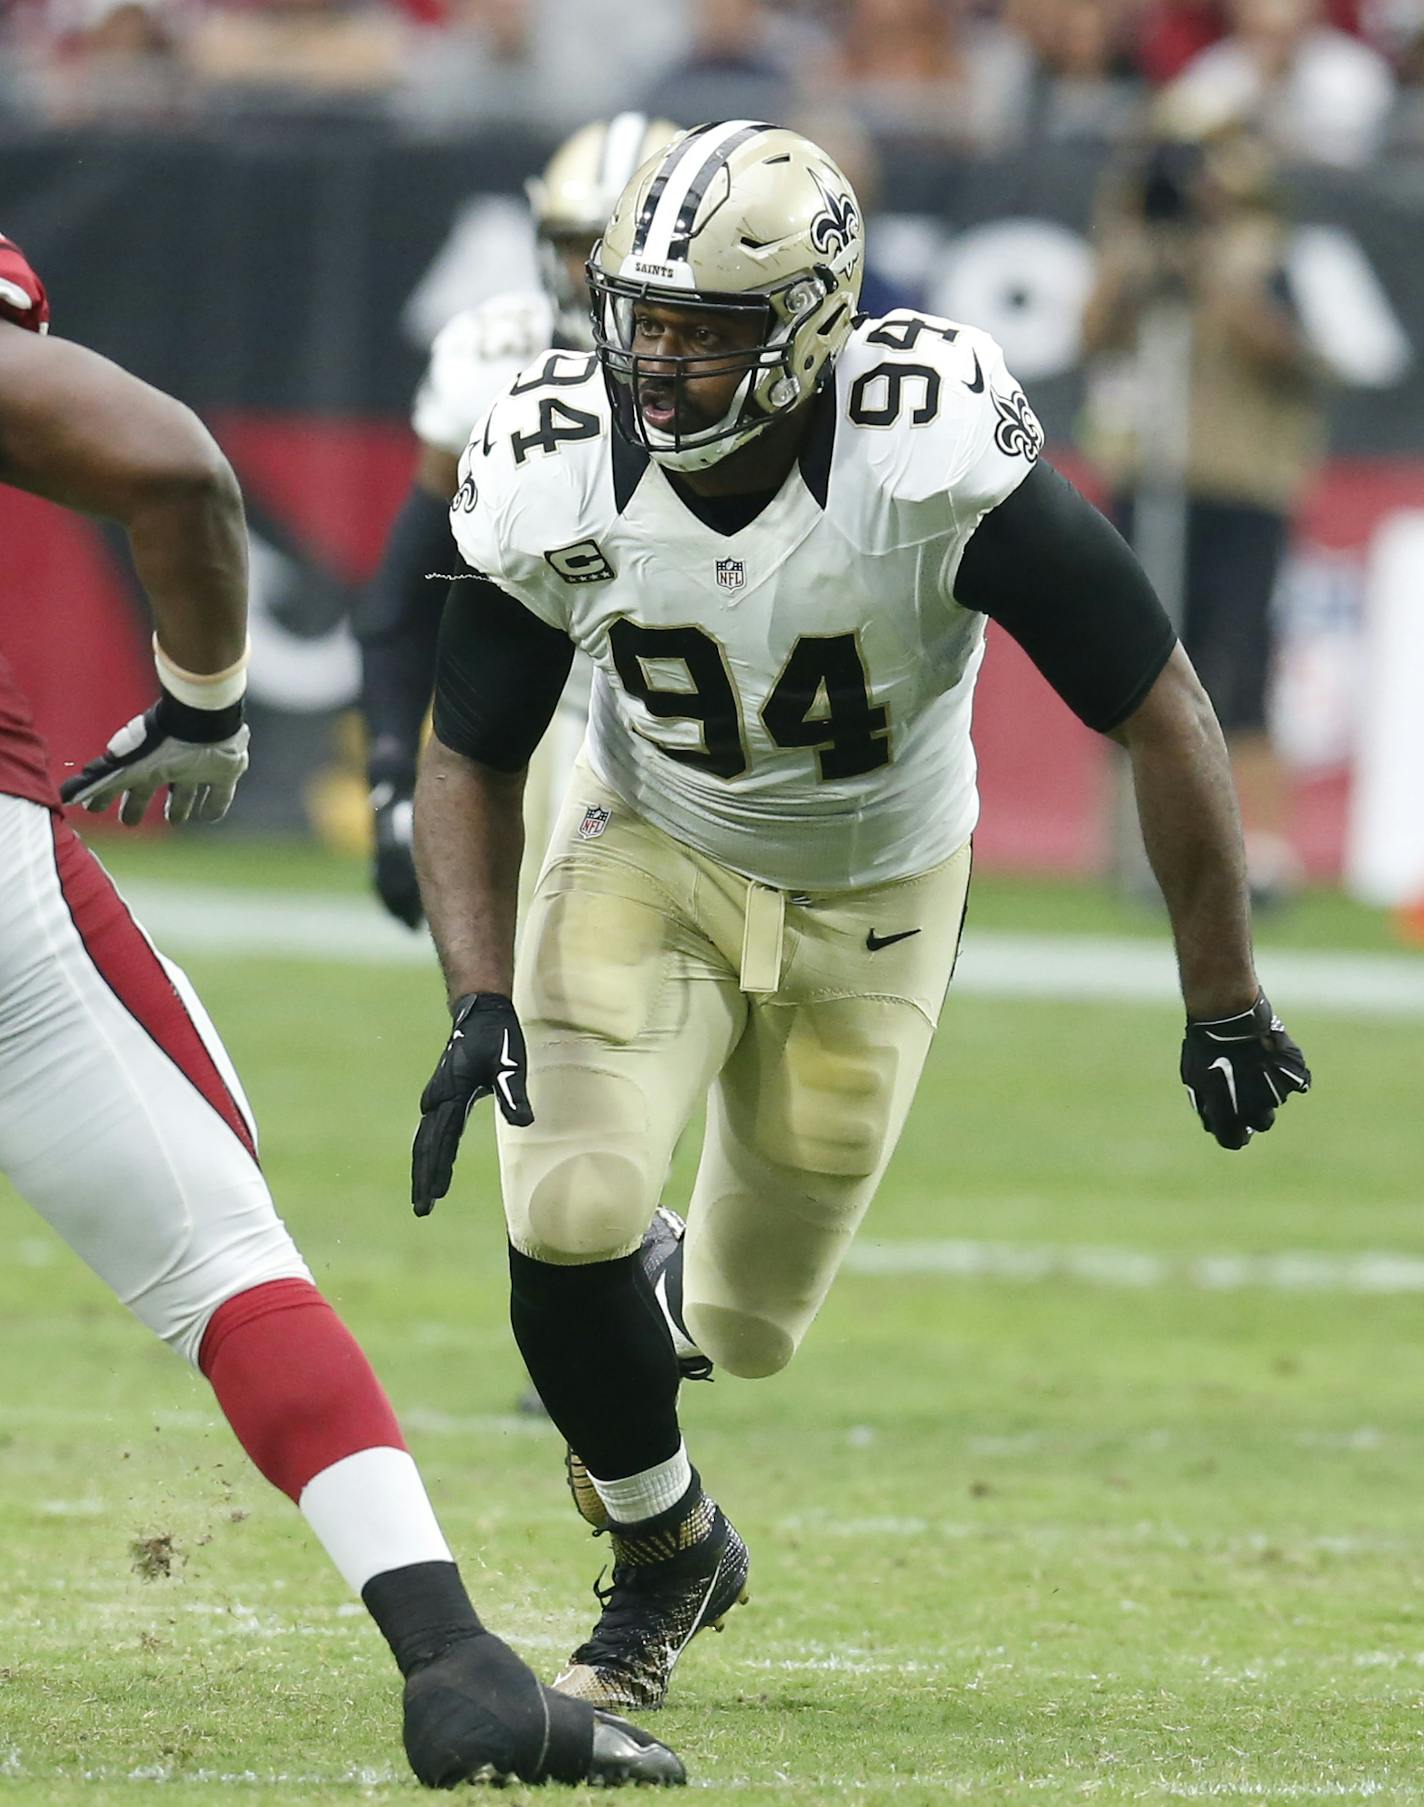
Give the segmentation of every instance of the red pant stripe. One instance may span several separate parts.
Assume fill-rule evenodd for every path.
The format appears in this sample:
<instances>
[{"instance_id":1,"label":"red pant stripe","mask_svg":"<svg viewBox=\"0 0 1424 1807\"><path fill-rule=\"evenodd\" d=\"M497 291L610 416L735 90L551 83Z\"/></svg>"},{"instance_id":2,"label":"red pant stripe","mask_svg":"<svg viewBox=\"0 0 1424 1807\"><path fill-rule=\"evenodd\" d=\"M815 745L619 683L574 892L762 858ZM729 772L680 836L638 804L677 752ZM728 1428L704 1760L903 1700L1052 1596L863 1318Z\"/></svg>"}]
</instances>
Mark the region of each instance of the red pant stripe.
<instances>
[{"instance_id":1,"label":"red pant stripe","mask_svg":"<svg viewBox=\"0 0 1424 1807\"><path fill-rule=\"evenodd\" d=\"M220 1116L256 1162L257 1154L252 1129L155 951L133 919L103 868L58 814L52 818L56 868L64 901L92 964L121 1004Z\"/></svg>"}]
</instances>

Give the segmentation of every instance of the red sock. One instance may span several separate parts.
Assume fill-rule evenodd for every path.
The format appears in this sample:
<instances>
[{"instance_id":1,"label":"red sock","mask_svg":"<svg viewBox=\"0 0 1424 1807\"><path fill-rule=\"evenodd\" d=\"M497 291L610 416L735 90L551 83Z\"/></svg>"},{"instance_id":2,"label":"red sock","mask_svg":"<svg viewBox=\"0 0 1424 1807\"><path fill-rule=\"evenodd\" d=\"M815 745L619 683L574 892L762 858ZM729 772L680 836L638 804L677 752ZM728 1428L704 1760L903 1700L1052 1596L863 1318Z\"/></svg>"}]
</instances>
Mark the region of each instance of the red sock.
<instances>
[{"instance_id":1,"label":"red sock","mask_svg":"<svg viewBox=\"0 0 1424 1807\"><path fill-rule=\"evenodd\" d=\"M311 1479L344 1458L377 1446L404 1451L405 1443L388 1399L357 1342L315 1287L305 1280L283 1279L255 1287L224 1302L209 1320L198 1361L242 1447L263 1475L296 1502Z\"/></svg>"}]
</instances>

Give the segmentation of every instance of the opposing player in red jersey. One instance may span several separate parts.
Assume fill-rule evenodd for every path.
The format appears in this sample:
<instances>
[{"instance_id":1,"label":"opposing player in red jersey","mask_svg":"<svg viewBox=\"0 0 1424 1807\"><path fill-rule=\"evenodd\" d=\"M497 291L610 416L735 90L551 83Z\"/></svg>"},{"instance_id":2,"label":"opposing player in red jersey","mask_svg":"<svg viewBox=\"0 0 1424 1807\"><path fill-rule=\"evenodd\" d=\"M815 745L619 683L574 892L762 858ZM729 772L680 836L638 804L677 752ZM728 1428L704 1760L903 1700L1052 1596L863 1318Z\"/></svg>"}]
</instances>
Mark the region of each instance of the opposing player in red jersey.
<instances>
[{"instance_id":1,"label":"opposing player in red jersey","mask_svg":"<svg viewBox=\"0 0 1424 1807\"><path fill-rule=\"evenodd\" d=\"M471 1779L683 1781L677 1757L627 1722L550 1692L476 1616L386 1397L356 1343L320 1293L275 1209L257 1162L254 1124L227 1055L183 974L154 950L97 862L66 824L25 701L0 655L0 1170L145 1324L204 1373L243 1447L264 1476L290 1496L387 1639L404 1677L404 1747L421 1782L446 1787ZM245 767L246 543L240 490L220 450L187 408L82 347L44 336L49 314L43 287L12 242L0 238L0 481L123 525L155 618L159 700L112 738L106 753L64 785L65 798L137 823L155 792L166 785L169 817L220 818Z\"/></svg>"}]
</instances>

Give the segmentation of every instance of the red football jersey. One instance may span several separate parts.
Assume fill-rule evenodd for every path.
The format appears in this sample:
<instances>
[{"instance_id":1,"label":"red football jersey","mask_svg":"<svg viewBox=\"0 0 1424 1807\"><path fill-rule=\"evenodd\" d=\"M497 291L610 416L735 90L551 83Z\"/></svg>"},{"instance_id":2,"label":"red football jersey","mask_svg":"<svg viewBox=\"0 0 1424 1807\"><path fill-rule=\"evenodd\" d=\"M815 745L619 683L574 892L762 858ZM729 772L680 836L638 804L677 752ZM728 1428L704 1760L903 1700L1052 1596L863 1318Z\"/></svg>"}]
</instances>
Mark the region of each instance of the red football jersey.
<instances>
[{"instance_id":1,"label":"red football jersey","mask_svg":"<svg viewBox=\"0 0 1424 1807\"><path fill-rule=\"evenodd\" d=\"M15 795L52 808L59 808L58 794L49 773L45 748L34 728L27 702L0 652L0 793ZM37 332L46 332L49 322L49 305L44 285L15 244L0 233L0 319Z\"/></svg>"},{"instance_id":2,"label":"red football jersey","mask_svg":"<svg viewBox=\"0 0 1424 1807\"><path fill-rule=\"evenodd\" d=\"M45 748L34 728L27 703L4 658L0 655L0 794L15 795L54 809L60 806L58 794L49 772Z\"/></svg>"},{"instance_id":3,"label":"red football jersey","mask_svg":"<svg viewBox=\"0 0 1424 1807\"><path fill-rule=\"evenodd\" d=\"M48 329L50 314L48 298L43 283L31 267L20 248L0 232L0 318L35 331L44 332Z\"/></svg>"}]
</instances>

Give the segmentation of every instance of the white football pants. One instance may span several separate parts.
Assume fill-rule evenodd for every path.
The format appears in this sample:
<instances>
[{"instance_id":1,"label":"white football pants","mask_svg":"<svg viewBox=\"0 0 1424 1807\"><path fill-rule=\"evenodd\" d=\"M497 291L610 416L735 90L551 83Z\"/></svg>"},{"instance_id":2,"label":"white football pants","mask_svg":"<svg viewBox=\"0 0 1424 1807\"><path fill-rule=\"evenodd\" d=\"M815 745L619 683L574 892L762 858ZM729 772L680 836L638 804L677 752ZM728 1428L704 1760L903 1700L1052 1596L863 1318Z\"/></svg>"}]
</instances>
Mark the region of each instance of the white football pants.
<instances>
[{"instance_id":1,"label":"white football pants","mask_svg":"<svg viewBox=\"0 0 1424 1807\"><path fill-rule=\"evenodd\" d=\"M699 1348L723 1369L746 1378L773 1374L790 1360L818 1311L889 1162L915 1093L954 967L970 873L969 844L929 873L892 883L809 898L759 887L641 820L580 763L555 829L522 942L513 991L527 1043L533 1125L515 1129L496 1117L506 1215L513 1246L533 1258L567 1266L613 1259L636 1250L660 1197L676 1141L706 1098L707 1132L688 1216L683 1293L685 1321Z\"/></svg>"},{"instance_id":2,"label":"white football pants","mask_svg":"<svg viewBox=\"0 0 1424 1807\"><path fill-rule=\"evenodd\" d=\"M97 861L60 817L31 802L0 794L0 1172L140 1319L192 1363L213 1310L232 1295L274 1279L312 1277L275 1210L257 1161L255 1126L230 1060L183 972L156 952Z\"/></svg>"}]
</instances>

